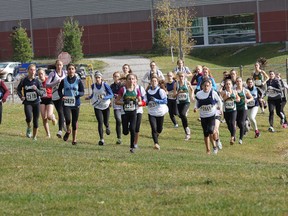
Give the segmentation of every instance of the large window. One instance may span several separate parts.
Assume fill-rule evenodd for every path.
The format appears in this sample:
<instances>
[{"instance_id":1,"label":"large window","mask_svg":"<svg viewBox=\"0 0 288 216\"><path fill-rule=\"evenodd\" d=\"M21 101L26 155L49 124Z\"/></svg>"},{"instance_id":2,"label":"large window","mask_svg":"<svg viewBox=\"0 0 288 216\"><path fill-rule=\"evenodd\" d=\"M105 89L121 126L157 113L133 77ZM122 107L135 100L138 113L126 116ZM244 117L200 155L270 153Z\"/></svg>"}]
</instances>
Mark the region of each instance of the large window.
<instances>
[{"instance_id":1,"label":"large window","mask_svg":"<svg viewBox=\"0 0 288 216\"><path fill-rule=\"evenodd\" d=\"M252 42L256 42L255 24L254 19L254 14L241 14L243 15L225 16L197 18L193 20L192 31L192 38L196 41L196 45L201 45L224 44L231 43Z\"/></svg>"}]
</instances>

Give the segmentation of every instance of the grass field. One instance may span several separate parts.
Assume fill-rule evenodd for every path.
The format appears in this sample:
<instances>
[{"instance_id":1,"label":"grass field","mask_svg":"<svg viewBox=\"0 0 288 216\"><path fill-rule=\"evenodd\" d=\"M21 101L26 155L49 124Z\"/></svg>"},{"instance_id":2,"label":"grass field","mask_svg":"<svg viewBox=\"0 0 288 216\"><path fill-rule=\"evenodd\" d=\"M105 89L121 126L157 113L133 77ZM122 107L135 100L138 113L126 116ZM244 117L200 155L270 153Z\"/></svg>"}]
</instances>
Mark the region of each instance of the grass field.
<instances>
[{"instance_id":1,"label":"grass field","mask_svg":"<svg viewBox=\"0 0 288 216\"><path fill-rule=\"evenodd\" d=\"M182 128L174 129L168 115L165 116L164 130L159 139L161 147L160 151L153 150L153 143L145 109L141 129L139 148L134 155L129 152L129 137L123 137L123 145L116 145L115 122L112 113L110 119L112 132L110 136L105 136L105 146L98 146L97 124L92 107L85 101L81 106L79 123L78 146L71 146L71 140L66 143L56 137L57 128L50 125L53 136L49 139L45 138L44 130L40 121L40 128L38 140L34 141L25 137L26 128L23 107L19 104L5 104L0 134L0 174L1 178L0 191L0 215L182 215L288 215L288 155L287 130L281 128L278 117L275 117L275 133L268 133L268 113L258 115L258 122L261 135L259 139L254 139L254 132L250 131L243 141L243 145L236 144L230 147L228 131L225 124L221 124L220 130L223 149L216 155L206 155L200 123L196 120L199 114L193 113L191 108L189 114L189 124L192 130L192 140L184 142L184 132Z\"/></svg>"}]
</instances>

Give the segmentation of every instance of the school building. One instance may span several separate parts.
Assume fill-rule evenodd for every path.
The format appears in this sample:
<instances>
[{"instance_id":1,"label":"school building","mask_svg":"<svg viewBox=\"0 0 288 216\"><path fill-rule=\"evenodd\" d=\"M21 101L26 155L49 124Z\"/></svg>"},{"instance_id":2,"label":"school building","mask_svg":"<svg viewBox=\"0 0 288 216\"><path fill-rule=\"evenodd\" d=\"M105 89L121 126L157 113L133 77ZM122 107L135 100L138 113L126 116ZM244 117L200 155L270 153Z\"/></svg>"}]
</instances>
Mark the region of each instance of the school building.
<instances>
[{"instance_id":1,"label":"school building","mask_svg":"<svg viewBox=\"0 0 288 216\"><path fill-rule=\"evenodd\" d=\"M0 59L5 60L11 58L12 53L10 37L13 27L18 26L20 20L33 42L33 49L36 57L55 57L57 37L65 19L72 16L84 27L83 39L83 51L85 55L101 54L128 51L150 50L152 47L154 33L157 28L156 23L151 21L153 14L154 5L159 1L155 0L61 0L50 0L46 1L40 0L13 0L9 1L1 1L0 12ZM176 4L185 4L190 7L194 7L196 14L193 24L191 27L192 37L197 41L196 46L212 46L226 44L249 43L258 43L288 41L288 0L182 0L171 0Z\"/></svg>"}]
</instances>

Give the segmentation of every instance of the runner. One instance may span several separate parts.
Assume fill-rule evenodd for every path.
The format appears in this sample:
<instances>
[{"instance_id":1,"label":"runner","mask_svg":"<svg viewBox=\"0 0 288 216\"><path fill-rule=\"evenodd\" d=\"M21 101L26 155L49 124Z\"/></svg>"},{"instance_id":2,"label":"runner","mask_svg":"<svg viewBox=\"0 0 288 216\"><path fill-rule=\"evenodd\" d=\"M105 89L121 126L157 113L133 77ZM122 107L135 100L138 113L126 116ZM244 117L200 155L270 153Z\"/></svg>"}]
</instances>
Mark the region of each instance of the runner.
<instances>
[{"instance_id":1,"label":"runner","mask_svg":"<svg viewBox=\"0 0 288 216\"><path fill-rule=\"evenodd\" d=\"M158 78L160 80L165 80L163 73L158 69L157 68L155 61L151 61L150 64L150 71L149 71L144 75L142 79L142 82L145 86L145 82L146 84L150 84L150 81L153 74L155 74Z\"/></svg>"},{"instance_id":2,"label":"runner","mask_svg":"<svg viewBox=\"0 0 288 216\"><path fill-rule=\"evenodd\" d=\"M197 83L196 90L195 88L195 93L196 93L201 90L202 85L205 80L210 80L212 84L212 89L216 91L217 91L217 86L215 81L214 78L213 78L209 68L205 66L203 68L202 76L199 77Z\"/></svg>"},{"instance_id":3,"label":"runner","mask_svg":"<svg viewBox=\"0 0 288 216\"><path fill-rule=\"evenodd\" d=\"M236 102L238 102L241 100L240 99L236 91L234 90L233 89L233 85L231 80L229 79L227 79L225 83L225 90L221 92L221 96L224 102L223 109L224 113L224 117L229 131L231 136L230 139L230 143L232 146L235 142L236 124L236 118L237 114L236 107Z\"/></svg>"},{"instance_id":4,"label":"runner","mask_svg":"<svg viewBox=\"0 0 288 216\"><path fill-rule=\"evenodd\" d=\"M67 131L63 137L63 141L67 141L71 132L70 126L71 122L71 118L70 113L72 116L72 145L76 145L77 143L77 136L78 120L80 108L81 100L80 102L80 97L84 95L84 87L81 80L76 74L76 66L72 63L67 64L68 76L61 80L58 90L58 93L60 97L63 102L63 109L66 122L67 130Z\"/></svg>"},{"instance_id":5,"label":"runner","mask_svg":"<svg viewBox=\"0 0 288 216\"><path fill-rule=\"evenodd\" d=\"M112 104L114 112L114 116L116 123L116 129L117 139L116 144L120 144L122 143L121 136L121 110L122 106L118 105L115 104L115 101L118 95L118 93L120 89L122 86L122 84L120 80L120 71L119 73L118 71L113 73L113 78L114 82L110 85L110 87L113 93L114 99L113 97L113 102Z\"/></svg>"},{"instance_id":6,"label":"runner","mask_svg":"<svg viewBox=\"0 0 288 216\"><path fill-rule=\"evenodd\" d=\"M94 76L95 78L95 83L91 85L92 93L92 94L84 99L88 100L91 99L92 101L92 105L94 108L95 115L98 123L98 131L100 139L98 143L98 145L102 145L101 146L105 144L104 140L103 131L103 122L106 128L106 135L110 135L109 119L110 115L110 108L111 98L113 97L113 93L110 87L107 83L102 80L102 76L101 72L97 71L96 71Z\"/></svg>"},{"instance_id":7,"label":"runner","mask_svg":"<svg viewBox=\"0 0 288 216\"><path fill-rule=\"evenodd\" d=\"M58 138L62 138L62 129L65 129L66 125L65 124L63 109L63 102L60 98L60 97L58 93L58 88L60 83L66 76L67 71L63 69L63 64L60 60L56 60L55 64L56 68L56 70L55 71L50 73L46 82L46 87L52 87L52 100L58 114L58 123L59 129L56 135L57 135Z\"/></svg>"},{"instance_id":8,"label":"runner","mask_svg":"<svg viewBox=\"0 0 288 216\"><path fill-rule=\"evenodd\" d=\"M203 75L202 73L203 69L201 65L197 65L194 70L193 73L193 75L191 81L191 85L193 86L197 86L199 77Z\"/></svg>"},{"instance_id":9,"label":"runner","mask_svg":"<svg viewBox=\"0 0 288 216\"><path fill-rule=\"evenodd\" d=\"M126 77L129 73L133 73L132 72L131 68L129 64L124 64L122 67L122 73L123 71L122 75Z\"/></svg>"},{"instance_id":10,"label":"runner","mask_svg":"<svg viewBox=\"0 0 288 216\"><path fill-rule=\"evenodd\" d=\"M124 86L119 90L118 95L115 101L116 106L117 105L122 105L123 107L123 111L121 116L123 133L124 135L128 135L130 130L130 152L134 154L134 148L135 133L137 117L137 106L142 105L141 94L139 90L137 92L136 87L136 76L133 74L128 74L126 78L126 82Z\"/></svg>"},{"instance_id":11,"label":"runner","mask_svg":"<svg viewBox=\"0 0 288 216\"><path fill-rule=\"evenodd\" d=\"M9 90L2 79L3 78L5 73L4 72L0 72L0 125L2 122L2 117L3 107L3 103L5 103L7 99L10 94L10 91Z\"/></svg>"},{"instance_id":12,"label":"runner","mask_svg":"<svg viewBox=\"0 0 288 216\"><path fill-rule=\"evenodd\" d=\"M287 91L286 91L288 88L288 87L287 83L283 81L281 77L281 73L276 73L275 76L279 81L281 86L282 93L281 102L281 112L284 113L284 109L287 102Z\"/></svg>"},{"instance_id":13,"label":"runner","mask_svg":"<svg viewBox=\"0 0 288 216\"><path fill-rule=\"evenodd\" d=\"M24 106L24 111L25 113L27 126L26 135L29 138L33 137L33 140L37 140L38 128L38 123L40 112L40 98L44 93L42 89L43 88L41 83L38 78L37 80L35 77L36 73L36 65L32 64L31 63L28 67L28 75L22 79L17 87L17 93L19 97L23 102ZM31 123L33 117L33 135L31 129L32 126Z\"/></svg>"},{"instance_id":14,"label":"runner","mask_svg":"<svg viewBox=\"0 0 288 216\"><path fill-rule=\"evenodd\" d=\"M179 71L180 72L184 72L186 75L186 77L192 76L192 74L190 70L187 66L184 66L184 61L182 59L178 59L177 62L177 66L174 70L173 72L177 75Z\"/></svg>"},{"instance_id":15,"label":"runner","mask_svg":"<svg viewBox=\"0 0 288 216\"><path fill-rule=\"evenodd\" d=\"M151 87L148 89L147 94L147 98L148 116L151 128L152 137L154 142L154 149L159 150L160 150L160 147L158 138L163 129L164 117L164 115L168 112L167 101L167 96L165 90L161 89L159 86L159 82L157 77L156 76L152 76L151 81Z\"/></svg>"},{"instance_id":16,"label":"runner","mask_svg":"<svg viewBox=\"0 0 288 216\"><path fill-rule=\"evenodd\" d=\"M194 101L194 90L190 83L185 79L185 75L184 72L179 72L178 75L179 81L175 82L174 87L174 97L177 97L177 106L179 113L179 117L181 118L183 129L184 127L185 135L185 139L187 142L190 138L190 129L188 126L188 121L187 117L188 111L190 105L190 101L189 90L191 93L191 100Z\"/></svg>"},{"instance_id":17,"label":"runner","mask_svg":"<svg viewBox=\"0 0 288 216\"><path fill-rule=\"evenodd\" d=\"M274 71L269 71L269 80L266 82L267 86L267 93L268 98L269 118L269 122L270 126L268 129L269 132L275 132L274 127L273 129L274 119L274 110L276 107L276 113L279 117L281 119L280 123L284 129L285 128L287 127L287 122L286 118L285 113L281 112L282 92L280 83L278 79L276 79Z\"/></svg>"},{"instance_id":18,"label":"runner","mask_svg":"<svg viewBox=\"0 0 288 216\"><path fill-rule=\"evenodd\" d=\"M245 131L245 124L247 117L247 103L248 103L255 100L254 99L250 93L250 91L245 88L243 88L243 82L241 77L237 77L236 80L236 87L235 89L240 99L240 101L236 103L237 116L236 117L237 126L239 127L240 131L239 144L242 144L243 142L243 138Z\"/></svg>"},{"instance_id":19,"label":"runner","mask_svg":"<svg viewBox=\"0 0 288 216\"><path fill-rule=\"evenodd\" d=\"M167 96L168 101L167 103L169 110L169 115L172 122L174 126L174 128L178 128L178 124L176 118L174 117L179 115L178 111L176 98L174 96L174 86L176 82L174 78L174 74L172 72L168 72L167 75L167 84L166 82Z\"/></svg>"},{"instance_id":20,"label":"runner","mask_svg":"<svg viewBox=\"0 0 288 216\"><path fill-rule=\"evenodd\" d=\"M247 103L248 110L247 112L248 118L253 127L255 131L255 138L257 138L260 136L260 132L258 128L256 120L256 116L258 112L259 103L258 100L259 95L259 91L254 85L253 79L252 78L248 78L246 82L247 86L246 88L249 90L251 95L252 95L253 98L254 99ZM261 95L261 92L260 93Z\"/></svg>"},{"instance_id":21,"label":"runner","mask_svg":"<svg viewBox=\"0 0 288 216\"><path fill-rule=\"evenodd\" d=\"M51 137L50 132L48 121L49 120L51 120L53 125L57 125L57 121L53 112L54 106L53 108L52 95L52 87L46 87L46 83L48 78L44 70L40 68L37 72L38 72L38 77L42 84L44 93L42 97L41 98L40 107L40 111L43 122L43 124L46 134L47 138L49 138Z\"/></svg>"},{"instance_id":22,"label":"runner","mask_svg":"<svg viewBox=\"0 0 288 216\"><path fill-rule=\"evenodd\" d=\"M205 80L202 85L202 90L196 93L196 101L194 109L194 113L195 112L199 109L200 109L200 113L201 123L204 135L204 141L206 148L207 155L208 154L210 154L210 141L212 142L213 150L213 154L217 154L218 150L213 136L215 128L215 116L217 111L217 107L220 108L221 113L222 102L216 91L212 90L211 87L212 85L210 80Z\"/></svg>"}]
</instances>

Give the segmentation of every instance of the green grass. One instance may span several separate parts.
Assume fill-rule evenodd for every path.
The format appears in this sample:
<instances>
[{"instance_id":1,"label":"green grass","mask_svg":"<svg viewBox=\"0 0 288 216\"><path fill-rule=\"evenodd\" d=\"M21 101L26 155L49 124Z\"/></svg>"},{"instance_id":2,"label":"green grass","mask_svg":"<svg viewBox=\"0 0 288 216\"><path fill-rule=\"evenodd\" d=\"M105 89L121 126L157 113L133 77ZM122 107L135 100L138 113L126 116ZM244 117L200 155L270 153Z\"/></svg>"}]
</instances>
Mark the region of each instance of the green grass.
<instances>
[{"instance_id":1,"label":"green grass","mask_svg":"<svg viewBox=\"0 0 288 216\"><path fill-rule=\"evenodd\" d=\"M184 141L184 132L182 128L174 129L168 115L165 116L164 129L159 139L161 151L154 151L146 109L144 112L139 143L140 149L134 154L129 153L129 137L123 137L123 145L116 145L115 124L112 112L110 119L112 132L110 136L105 136L105 146L97 146L98 138L97 125L92 107L85 101L81 106L79 123L78 146L71 146L71 140L66 143L56 137L57 128L51 125L52 139L46 139L41 122L38 141L33 141L25 137L25 119L22 105L4 104L3 122L0 126L0 160L1 164L0 169L1 180L0 189L0 215L288 215L288 161L287 130L280 128L278 117L275 117L275 133L268 133L268 114L258 114L258 121L259 127L262 133L260 138L255 140L253 130L245 137L243 145L229 146L229 135L225 124L221 124L220 130L223 150L216 155L206 156L201 126L197 119L198 115L192 112L192 103L189 115L189 123L192 133L192 139L188 142Z\"/></svg>"},{"instance_id":2,"label":"green grass","mask_svg":"<svg viewBox=\"0 0 288 216\"><path fill-rule=\"evenodd\" d=\"M185 57L185 65L189 67L191 71L198 65L205 65L209 67L211 71L217 82L219 82L222 78L222 72L226 70L230 71L234 67L240 74L240 66L243 65L243 77L246 78L251 75L254 69L253 65L259 57L265 57L268 61L268 65L265 70L267 71L271 69L275 70L284 74L286 70L285 65L286 64L287 52L278 52L285 48L285 45L281 43L277 43L273 44L254 45L230 46L214 47L202 48L194 48L191 54ZM165 74L169 71L173 70L176 66L177 56L174 57L174 62L172 62L171 56L162 56L145 54L143 55L157 62L157 64Z\"/></svg>"}]
</instances>

